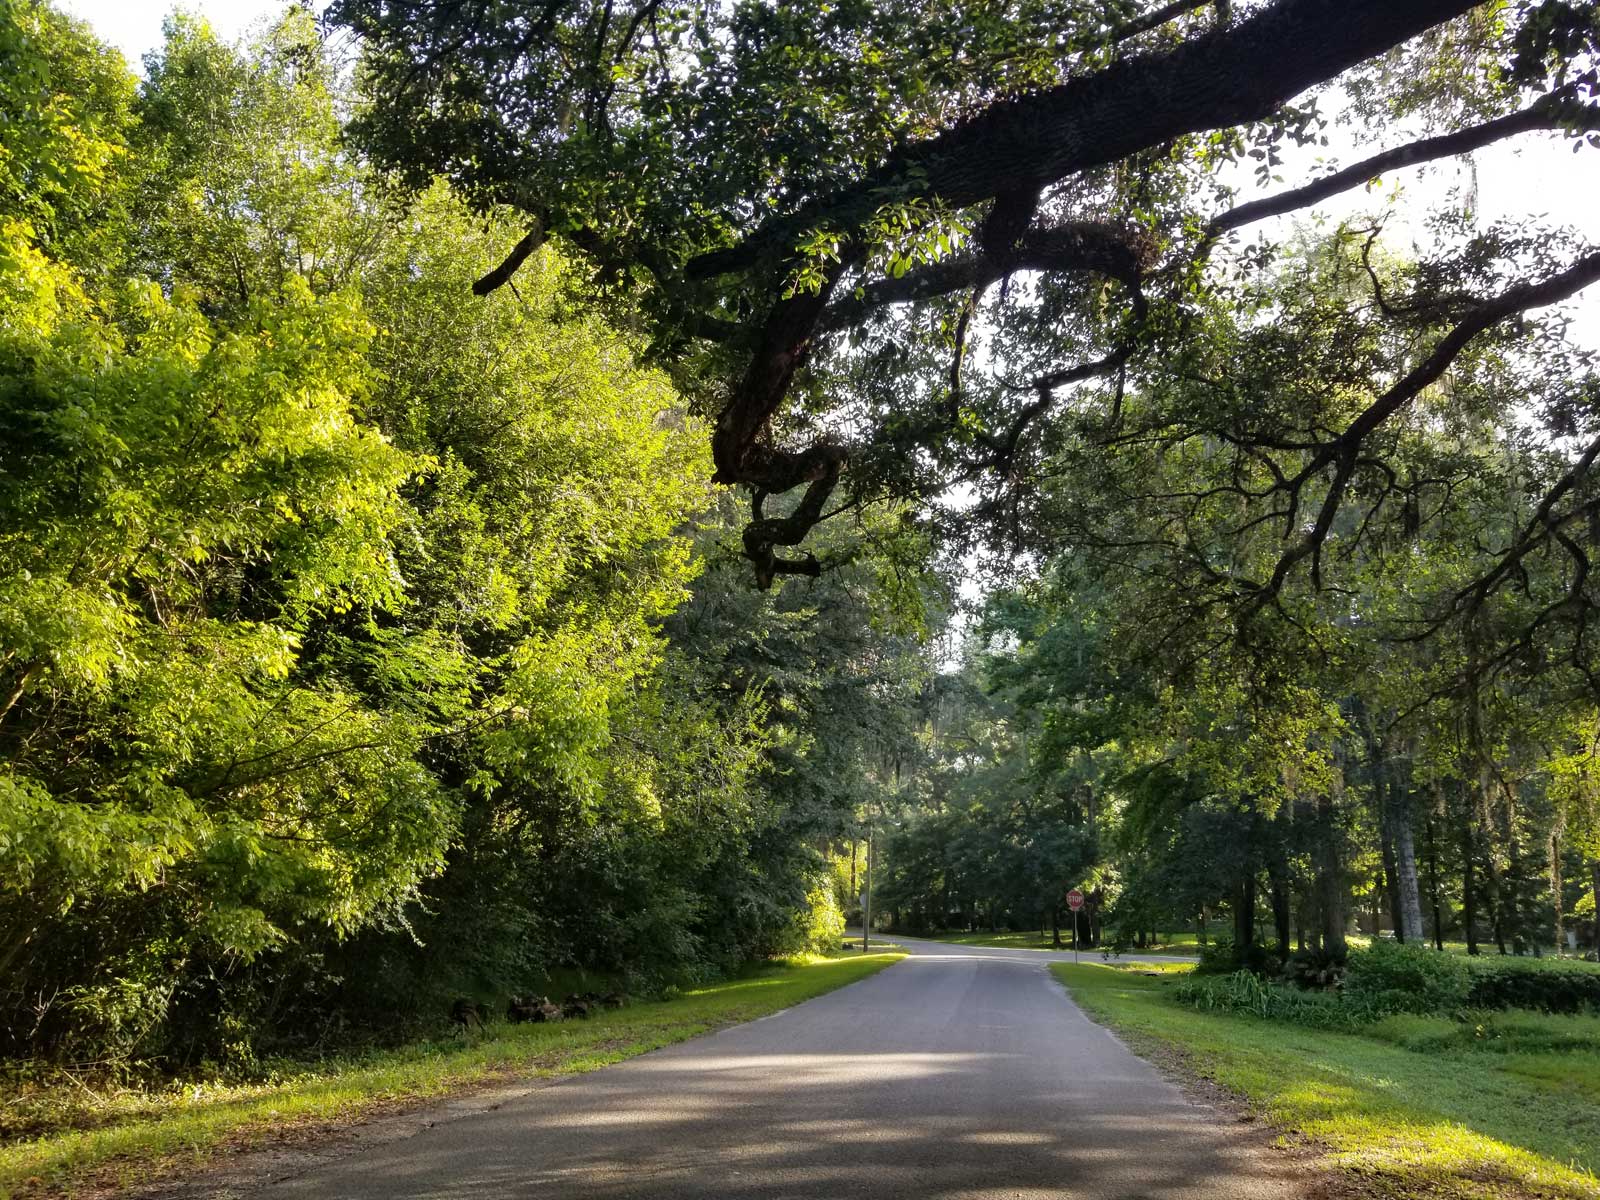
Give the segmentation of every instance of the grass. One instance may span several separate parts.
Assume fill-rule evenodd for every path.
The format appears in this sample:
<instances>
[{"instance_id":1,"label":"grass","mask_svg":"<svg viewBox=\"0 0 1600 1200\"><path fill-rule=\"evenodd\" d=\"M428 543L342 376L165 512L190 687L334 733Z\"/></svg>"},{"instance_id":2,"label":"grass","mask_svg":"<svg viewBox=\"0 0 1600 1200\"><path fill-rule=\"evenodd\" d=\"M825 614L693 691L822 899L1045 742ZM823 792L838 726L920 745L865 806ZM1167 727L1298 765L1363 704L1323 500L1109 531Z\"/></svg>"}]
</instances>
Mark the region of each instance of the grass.
<instances>
[{"instance_id":1,"label":"grass","mask_svg":"<svg viewBox=\"0 0 1600 1200\"><path fill-rule=\"evenodd\" d=\"M1166 994L1181 972L1054 963L1051 969L1090 1015L1126 1036L1135 1048L1239 1096L1281 1132L1311 1139L1331 1165L1356 1177L1363 1195L1436 1200L1596 1200L1600 1193L1600 1018L1501 1012L1465 1023L1437 1018L1391 1017L1358 1034L1338 1034L1250 1017L1199 1011L1178 1005Z\"/></svg>"},{"instance_id":2,"label":"grass","mask_svg":"<svg viewBox=\"0 0 1600 1200\"><path fill-rule=\"evenodd\" d=\"M1019 931L919 934L914 936L954 944L1032 950L1054 950L1051 934L1032 931ZM1169 954L1195 956L1199 953L1195 932L1162 935L1168 939L1159 948L1127 949L1128 954ZM1070 922L1063 936L1061 950L1071 950ZM1100 955L1100 948L1082 947L1081 955Z\"/></svg>"},{"instance_id":3,"label":"grass","mask_svg":"<svg viewBox=\"0 0 1600 1200\"><path fill-rule=\"evenodd\" d=\"M639 1003L586 1020L544 1025L491 1025L481 1034L407 1046L350 1060L329 1060L270 1083L239 1086L193 1086L163 1092L126 1090L106 1095L6 1097L1 1103L53 1104L61 1122L83 1126L0 1144L0 1200L124 1186L201 1164L215 1156L302 1136L477 1087L520 1079L566 1075L591 1070L719 1028L763 1016L864 978L903 956L877 953L867 956L793 959L659 1001Z\"/></svg>"},{"instance_id":4,"label":"grass","mask_svg":"<svg viewBox=\"0 0 1600 1200\"><path fill-rule=\"evenodd\" d=\"M1022 931L917 934L913 936L963 945L990 946L1010 949L1053 950L1050 932ZM1133 955L1170 955L1198 957L1202 949L1195 928L1160 933L1161 945L1139 949L1130 947L1124 953ZM1351 949L1366 949L1374 939L1369 935L1352 933L1346 938ZM1232 928L1228 922L1211 922L1207 940L1214 940L1218 935L1231 936ZM1446 952L1465 956L1468 950L1465 941L1447 941L1443 944ZM1500 957L1493 943L1482 943L1479 956L1485 959ZM1559 959L1553 947L1545 946L1543 951L1548 961L1575 961L1571 959ZM1070 949L1070 921L1063 937L1063 949ZM1099 948L1083 952L1099 954Z\"/></svg>"}]
</instances>

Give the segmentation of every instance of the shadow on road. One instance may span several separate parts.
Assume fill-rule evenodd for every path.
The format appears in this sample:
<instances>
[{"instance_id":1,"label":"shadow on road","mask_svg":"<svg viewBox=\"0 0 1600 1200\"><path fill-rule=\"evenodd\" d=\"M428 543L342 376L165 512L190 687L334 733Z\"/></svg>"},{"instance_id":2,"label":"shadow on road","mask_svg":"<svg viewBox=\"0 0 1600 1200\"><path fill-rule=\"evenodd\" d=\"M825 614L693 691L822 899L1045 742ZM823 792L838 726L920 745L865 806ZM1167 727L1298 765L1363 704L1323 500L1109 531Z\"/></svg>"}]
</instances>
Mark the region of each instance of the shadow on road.
<instances>
[{"instance_id":1,"label":"shadow on road","mask_svg":"<svg viewBox=\"0 0 1600 1200\"><path fill-rule=\"evenodd\" d=\"M1074 1007L1037 961L959 953L914 956L869 980L768 1018L560 1083L489 1113L445 1124L273 1188L268 1194L480 1200L496 1197L898 1197L941 1198L1056 1197L1164 1200L1303 1196L1292 1162L1265 1151L1254 1132L1190 1101Z\"/></svg>"}]
</instances>

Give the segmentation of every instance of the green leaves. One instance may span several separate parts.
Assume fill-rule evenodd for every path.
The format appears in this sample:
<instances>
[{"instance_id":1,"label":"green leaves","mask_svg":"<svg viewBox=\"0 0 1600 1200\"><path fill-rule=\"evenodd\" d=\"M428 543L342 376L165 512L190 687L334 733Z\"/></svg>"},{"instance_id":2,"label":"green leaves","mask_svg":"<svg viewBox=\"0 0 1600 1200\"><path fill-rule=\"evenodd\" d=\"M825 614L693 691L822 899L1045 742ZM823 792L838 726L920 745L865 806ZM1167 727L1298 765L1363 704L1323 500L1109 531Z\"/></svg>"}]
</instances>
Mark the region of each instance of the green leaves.
<instances>
[{"instance_id":1,"label":"green leaves","mask_svg":"<svg viewBox=\"0 0 1600 1200\"><path fill-rule=\"evenodd\" d=\"M884 205L865 226L865 237L873 266L891 278L900 278L914 267L936 262L961 246L971 233L971 215L952 211L940 203L919 198Z\"/></svg>"},{"instance_id":2,"label":"green leaves","mask_svg":"<svg viewBox=\"0 0 1600 1200\"><path fill-rule=\"evenodd\" d=\"M130 218L74 208L75 235L117 248L92 279L42 231L47 214L0 225L0 1013L59 994L45 1013L6 1022L0 1053L89 1053L104 1049L248 1062L253 1029L292 1038L308 1012L348 1015L397 992L524 984L572 962L660 981L837 934L814 846L849 823L863 759L880 735L900 737L898 701L922 678L914 637L927 607L927 537L894 514L872 513L837 547L838 578L757 598L728 571L701 580L702 555L717 556L704 425L644 355L631 306L603 315L589 303L587 264L554 237L505 289L481 300L470 289L520 229L505 212L479 213L442 182L400 201L341 143L332 72L298 8L247 52L222 44L200 23L176 17L140 91L126 144L106 132L108 183L135 196ZM5 130L7 164L61 149ZM84 73L88 42L69 44L49 70ZM848 622L816 602L830 588L852 605Z\"/></svg>"},{"instance_id":3,"label":"green leaves","mask_svg":"<svg viewBox=\"0 0 1600 1200\"><path fill-rule=\"evenodd\" d=\"M40 900L53 892L61 904L148 888L179 873L209 879L195 931L236 952L255 953L287 936L276 922L310 919L348 928L409 893L419 875L437 867L451 813L420 771L388 768L373 753L414 753L418 731L299 678L302 639L311 622L353 609L393 608L401 586L387 539L401 517L399 489L421 463L354 418L352 397L366 387L364 355L370 329L347 300L316 300L295 282L272 304L255 305L246 330L217 330L183 293L173 300L137 284L124 292L115 324L85 298L74 272L43 257L13 223L0 250L0 407L9 430L0 495L0 631L11 697L0 732L9 742L6 872ZM90 762L75 762L63 747L81 741L100 749ZM272 902L242 907L235 898L260 892Z\"/></svg>"},{"instance_id":4,"label":"green leaves","mask_svg":"<svg viewBox=\"0 0 1600 1200\"><path fill-rule=\"evenodd\" d=\"M133 84L119 55L95 41L84 25L35 0L14 0L0 16L0 198L0 219L27 223L28 237L50 246L56 255L88 267L99 256L119 252L93 226L115 216L122 199L117 169L127 152L124 142Z\"/></svg>"}]
</instances>

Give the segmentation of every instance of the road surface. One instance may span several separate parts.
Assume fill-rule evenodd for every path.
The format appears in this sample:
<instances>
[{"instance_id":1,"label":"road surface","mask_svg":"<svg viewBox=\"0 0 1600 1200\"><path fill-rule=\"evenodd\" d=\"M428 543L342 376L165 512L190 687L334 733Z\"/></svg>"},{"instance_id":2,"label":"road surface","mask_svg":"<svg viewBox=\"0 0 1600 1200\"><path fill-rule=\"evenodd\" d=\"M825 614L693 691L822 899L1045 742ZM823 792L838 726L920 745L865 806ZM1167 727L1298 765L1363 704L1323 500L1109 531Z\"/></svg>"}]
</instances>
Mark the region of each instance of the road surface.
<instances>
[{"instance_id":1,"label":"road surface","mask_svg":"<svg viewBox=\"0 0 1600 1200\"><path fill-rule=\"evenodd\" d=\"M368 1146L257 1191L268 1200L302 1197L404 1200L623 1200L868 1197L931 1200L1068 1197L1074 1200L1287 1200L1304 1194L1304 1177L1236 1119L1194 1103L1082 1013L1047 972L1045 954L902 940L911 956L873 977L780 1013L524 1094L497 1109L445 1121L403 1139Z\"/></svg>"}]
</instances>

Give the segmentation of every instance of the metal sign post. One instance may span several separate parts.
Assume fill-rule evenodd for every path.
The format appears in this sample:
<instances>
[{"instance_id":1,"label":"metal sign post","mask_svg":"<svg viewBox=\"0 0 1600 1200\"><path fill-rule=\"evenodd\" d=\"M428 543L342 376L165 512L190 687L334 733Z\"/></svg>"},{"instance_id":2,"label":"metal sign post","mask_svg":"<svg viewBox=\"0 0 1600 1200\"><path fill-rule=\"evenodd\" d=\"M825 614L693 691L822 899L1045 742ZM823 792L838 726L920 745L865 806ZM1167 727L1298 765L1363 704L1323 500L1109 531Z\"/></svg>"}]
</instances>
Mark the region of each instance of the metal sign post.
<instances>
[{"instance_id":1,"label":"metal sign post","mask_svg":"<svg viewBox=\"0 0 1600 1200\"><path fill-rule=\"evenodd\" d=\"M869 950L871 921L872 917L871 911L874 847L873 827L869 823L868 834L866 885L864 899L862 952L864 956Z\"/></svg>"},{"instance_id":2,"label":"metal sign post","mask_svg":"<svg viewBox=\"0 0 1600 1200\"><path fill-rule=\"evenodd\" d=\"M1079 961L1079 936L1078 932L1079 918L1078 914L1084 903L1083 893L1078 888L1073 888L1067 894L1067 903L1072 913L1073 925L1073 942L1074 964L1077 965Z\"/></svg>"}]
</instances>

